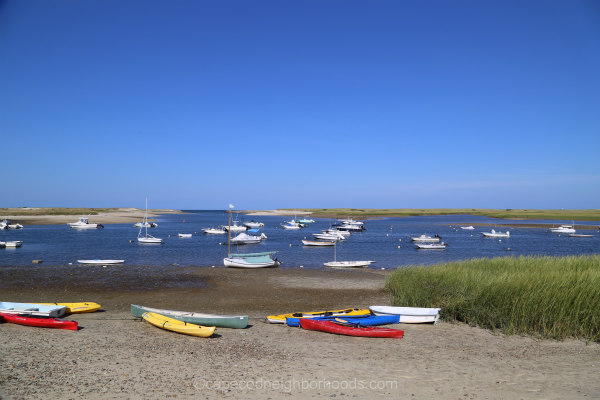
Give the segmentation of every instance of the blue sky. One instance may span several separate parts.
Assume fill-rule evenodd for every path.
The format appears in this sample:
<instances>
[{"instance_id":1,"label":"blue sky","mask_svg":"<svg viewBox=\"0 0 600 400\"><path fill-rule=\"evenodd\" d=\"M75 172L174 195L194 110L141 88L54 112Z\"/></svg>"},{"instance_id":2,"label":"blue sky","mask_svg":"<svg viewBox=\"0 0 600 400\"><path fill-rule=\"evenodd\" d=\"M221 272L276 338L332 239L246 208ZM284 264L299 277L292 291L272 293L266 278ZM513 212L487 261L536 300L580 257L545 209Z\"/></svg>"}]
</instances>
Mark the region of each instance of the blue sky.
<instances>
[{"instance_id":1,"label":"blue sky","mask_svg":"<svg viewBox=\"0 0 600 400\"><path fill-rule=\"evenodd\" d=\"M345 0L199 1L110 0L94 1L0 0L0 131L3 173L0 206L143 207L147 195L150 208L223 209L231 202L239 209L322 207L393 208L600 208L600 3L594 0L494 1L351 1Z\"/></svg>"}]
</instances>

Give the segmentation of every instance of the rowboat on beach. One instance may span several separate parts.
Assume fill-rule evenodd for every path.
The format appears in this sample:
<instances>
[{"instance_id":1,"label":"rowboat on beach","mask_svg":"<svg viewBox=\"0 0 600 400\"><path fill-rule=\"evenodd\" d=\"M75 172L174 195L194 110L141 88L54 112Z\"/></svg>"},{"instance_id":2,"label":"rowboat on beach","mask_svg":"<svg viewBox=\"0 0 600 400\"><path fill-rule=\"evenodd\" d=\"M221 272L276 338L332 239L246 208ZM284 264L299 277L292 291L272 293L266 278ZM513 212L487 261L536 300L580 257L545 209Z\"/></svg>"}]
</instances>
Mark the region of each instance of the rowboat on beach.
<instances>
[{"instance_id":1,"label":"rowboat on beach","mask_svg":"<svg viewBox=\"0 0 600 400\"><path fill-rule=\"evenodd\" d=\"M208 327L189 323L170 318L162 315L150 312L146 312L142 314L142 318L151 324L159 328L175 332L198 337L211 337L215 330L215 326Z\"/></svg>"},{"instance_id":2,"label":"rowboat on beach","mask_svg":"<svg viewBox=\"0 0 600 400\"><path fill-rule=\"evenodd\" d=\"M300 319L300 324L303 329L320 331L324 332L351 336L366 337L391 338L402 338L405 331L391 328L369 327L360 327L353 324L348 324L341 321L318 320L310 319Z\"/></svg>"},{"instance_id":3,"label":"rowboat on beach","mask_svg":"<svg viewBox=\"0 0 600 400\"><path fill-rule=\"evenodd\" d=\"M276 315L271 315L267 316L267 321L272 323L286 324L286 319L294 317L299 318L311 318L323 316L339 316L343 317L348 316L362 316L371 314L370 310L366 309L348 308L347 309L331 310L312 312L299 312Z\"/></svg>"},{"instance_id":4,"label":"rowboat on beach","mask_svg":"<svg viewBox=\"0 0 600 400\"><path fill-rule=\"evenodd\" d=\"M66 306L51 305L47 305L36 303L26 303L4 302L0 302L0 313L19 314L24 314L36 316L55 317L59 317L65 314L66 310Z\"/></svg>"},{"instance_id":5,"label":"rowboat on beach","mask_svg":"<svg viewBox=\"0 0 600 400\"><path fill-rule=\"evenodd\" d=\"M78 329L78 323L74 321L52 318L33 317L14 314L0 313L0 320L4 320L5 322L17 324L27 326L51 328L59 329L76 330Z\"/></svg>"},{"instance_id":6,"label":"rowboat on beach","mask_svg":"<svg viewBox=\"0 0 600 400\"><path fill-rule=\"evenodd\" d=\"M400 315L399 323L436 323L439 319L439 313L442 308L429 308L407 307L379 306L370 306L369 309L375 315Z\"/></svg>"},{"instance_id":7,"label":"rowboat on beach","mask_svg":"<svg viewBox=\"0 0 600 400\"><path fill-rule=\"evenodd\" d=\"M179 311L153 308L131 304L131 315L140 319L145 312L151 312L184 322L200 325L221 327L239 329L243 329L247 327L248 323L248 316L218 315L195 312Z\"/></svg>"}]
</instances>

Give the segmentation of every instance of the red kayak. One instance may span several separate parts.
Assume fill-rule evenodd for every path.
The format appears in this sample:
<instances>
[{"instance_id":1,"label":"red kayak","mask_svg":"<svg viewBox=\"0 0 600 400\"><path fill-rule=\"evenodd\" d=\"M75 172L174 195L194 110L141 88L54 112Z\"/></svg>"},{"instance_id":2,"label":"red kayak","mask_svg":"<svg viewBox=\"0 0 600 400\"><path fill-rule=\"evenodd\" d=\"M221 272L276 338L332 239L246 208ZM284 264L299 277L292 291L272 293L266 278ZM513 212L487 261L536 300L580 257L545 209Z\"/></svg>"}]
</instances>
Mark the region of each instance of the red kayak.
<instances>
[{"instance_id":1,"label":"red kayak","mask_svg":"<svg viewBox=\"0 0 600 400\"><path fill-rule=\"evenodd\" d=\"M336 323L336 322L325 320L317 320L306 318L300 318L300 324L303 329L320 331L344 335L364 337L396 338L403 338L404 330L375 327L358 327L353 324Z\"/></svg>"},{"instance_id":2,"label":"red kayak","mask_svg":"<svg viewBox=\"0 0 600 400\"><path fill-rule=\"evenodd\" d=\"M28 317L15 314L0 313L0 318L7 322L12 323L29 326L52 328L60 329L77 330L78 328L78 323L74 321L65 320L53 318L44 318Z\"/></svg>"}]
</instances>

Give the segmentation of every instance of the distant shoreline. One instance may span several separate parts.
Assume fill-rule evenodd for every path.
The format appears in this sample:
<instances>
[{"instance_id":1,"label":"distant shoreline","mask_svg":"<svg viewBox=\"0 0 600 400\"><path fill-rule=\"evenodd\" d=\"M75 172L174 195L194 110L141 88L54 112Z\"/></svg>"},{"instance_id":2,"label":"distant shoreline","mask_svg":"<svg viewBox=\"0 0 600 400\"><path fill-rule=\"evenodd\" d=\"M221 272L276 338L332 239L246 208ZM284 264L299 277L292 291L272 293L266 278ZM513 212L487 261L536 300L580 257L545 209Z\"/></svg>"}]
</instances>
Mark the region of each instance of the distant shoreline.
<instances>
[{"instance_id":1,"label":"distant shoreline","mask_svg":"<svg viewBox=\"0 0 600 400\"><path fill-rule=\"evenodd\" d=\"M502 219L507 221L494 224L464 222L470 225L533 228L544 228L557 225L549 223L537 223L533 221L541 219L550 219L562 221L600 221L600 210L501 210L479 209L331 209L277 209L275 210L239 210L235 212L252 216L293 216L298 217L309 216L317 218L329 218L336 219L349 217L362 220L386 218L397 218L413 216L471 215ZM101 209L89 208L0 208L0 219L8 218L13 221L28 225L40 225L63 224L74 222L81 216L88 216L91 223L134 223L139 222L144 218L145 210L134 208L105 208ZM184 214L186 211L170 209L153 209L148 211L150 220L162 214ZM598 225L576 225L576 229L597 229ZM509 220L532 220L532 223L510 223Z\"/></svg>"}]
</instances>

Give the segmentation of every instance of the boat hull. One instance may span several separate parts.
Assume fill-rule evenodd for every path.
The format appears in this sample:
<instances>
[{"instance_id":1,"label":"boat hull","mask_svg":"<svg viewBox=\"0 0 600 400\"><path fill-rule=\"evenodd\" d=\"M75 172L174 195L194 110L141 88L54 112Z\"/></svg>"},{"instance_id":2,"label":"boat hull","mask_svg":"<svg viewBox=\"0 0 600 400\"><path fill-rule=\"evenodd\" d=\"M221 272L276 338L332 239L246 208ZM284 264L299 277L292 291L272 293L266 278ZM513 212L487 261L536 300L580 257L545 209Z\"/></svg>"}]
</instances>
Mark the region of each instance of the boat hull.
<instances>
[{"instance_id":1,"label":"boat hull","mask_svg":"<svg viewBox=\"0 0 600 400\"><path fill-rule=\"evenodd\" d=\"M142 315L142 318L151 324L159 328L183 334L200 337L211 337L215 330L214 326L210 327L202 326L177 320L154 313L147 312Z\"/></svg>"},{"instance_id":2,"label":"boat hull","mask_svg":"<svg viewBox=\"0 0 600 400\"><path fill-rule=\"evenodd\" d=\"M399 323L403 323L438 323L440 308L428 308L406 307L380 306L371 306L369 308L372 313L376 315L400 315Z\"/></svg>"},{"instance_id":3,"label":"boat hull","mask_svg":"<svg viewBox=\"0 0 600 400\"><path fill-rule=\"evenodd\" d=\"M78 330L78 323L74 321L65 320L53 318L44 318L28 317L20 315L4 313L0 313L0 319L5 321L11 323L27 326L50 328L59 329L74 330Z\"/></svg>"},{"instance_id":4,"label":"boat hull","mask_svg":"<svg viewBox=\"0 0 600 400\"><path fill-rule=\"evenodd\" d=\"M386 315L378 316L377 315L367 315L361 316L350 317L336 316L313 317L314 320L337 321L342 321L346 323L355 324L362 326L373 326L394 324L398 324L400 316L398 315ZM286 324L292 327L296 327L300 326L300 317L292 317L290 318L286 318Z\"/></svg>"},{"instance_id":5,"label":"boat hull","mask_svg":"<svg viewBox=\"0 0 600 400\"><path fill-rule=\"evenodd\" d=\"M271 323L276 323L285 324L287 318L294 318L292 317L301 318L299 317L307 318L311 318L323 316L337 316L341 317L350 316L363 316L371 314L370 310L365 309L347 308L349 309L329 310L313 312L303 312L289 313L277 315L273 315L267 316L267 321Z\"/></svg>"},{"instance_id":6,"label":"boat hull","mask_svg":"<svg viewBox=\"0 0 600 400\"><path fill-rule=\"evenodd\" d=\"M277 267L281 264L277 261L273 260L269 262L257 262L255 263L249 262L243 259L233 258L224 258L224 264L226 267L243 268L264 268Z\"/></svg>"},{"instance_id":7,"label":"boat hull","mask_svg":"<svg viewBox=\"0 0 600 400\"><path fill-rule=\"evenodd\" d=\"M51 305L62 306L66 307L65 314L85 313L89 313L97 311L101 308L100 304L93 302L77 302L73 303L38 303L45 305Z\"/></svg>"},{"instance_id":8,"label":"boat hull","mask_svg":"<svg viewBox=\"0 0 600 400\"><path fill-rule=\"evenodd\" d=\"M132 304L131 307L131 315L140 319L145 312L151 312L165 316L174 319L189 323L206 326L211 326L238 329L243 329L247 327L248 323L248 316L236 316L226 315L206 314L194 312L190 312L151 308Z\"/></svg>"},{"instance_id":9,"label":"boat hull","mask_svg":"<svg viewBox=\"0 0 600 400\"><path fill-rule=\"evenodd\" d=\"M402 338L405 331L401 330L388 328L370 327L358 327L343 325L329 321L301 318L300 320L300 324L303 329L320 331L330 333L350 336L363 337L390 338Z\"/></svg>"},{"instance_id":10,"label":"boat hull","mask_svg":"<svg viewBox=\"0 0 600 400\"><path fill-rule=\"evenodd\" d=\"M59 317L65 314L66 310L66 306L51 305L47 305L36 303L22 303L4 302L0 302L0 313L17 314L23 314L48 317Z\"/></svg>"},{"instance_id":11,"label":"boat hull","mask_svg":"<svg viewBox=\"0 0 600 400\"><path fill-rule=\"evenodd\" d=\"M121 260L101 259L92 259L88 260L77 260L78 263L81 264L102 265L119 264L123 264L125 260Z\"/></svg>"},{"instance_id":12,"label":"boat hull","mask_svg":"<svg viewBox=\"0 0 600 400\"><path fill-rule=\"evenodd\" d=\"M332 262L328 262L324 263L324 266L328 267L339 268L364 268L369 266L370 264L376 262L374 261L334 261Z\"/></svg>"}]
</instances>

